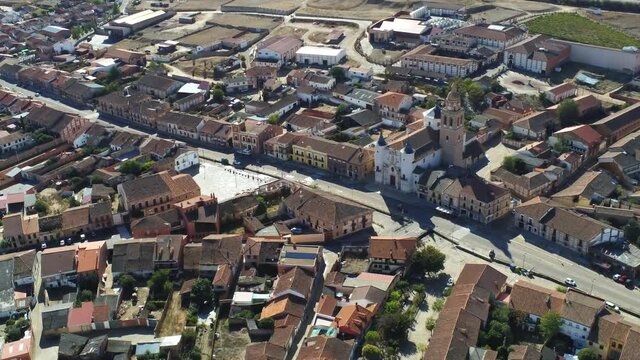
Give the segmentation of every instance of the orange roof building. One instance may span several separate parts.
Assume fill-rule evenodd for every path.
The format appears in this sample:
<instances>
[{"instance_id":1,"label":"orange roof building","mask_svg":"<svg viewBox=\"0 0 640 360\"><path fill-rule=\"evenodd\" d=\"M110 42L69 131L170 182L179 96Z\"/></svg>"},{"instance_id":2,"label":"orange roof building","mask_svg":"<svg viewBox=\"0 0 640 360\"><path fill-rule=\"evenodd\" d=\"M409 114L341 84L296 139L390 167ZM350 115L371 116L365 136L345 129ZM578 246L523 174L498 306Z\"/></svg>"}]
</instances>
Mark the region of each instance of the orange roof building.
<instances>
[{"instance_id":1,"label":"orange roof building","mask_svg":"<svg viewBox=\"0 0 640 360\"><path fill-rule=\"evenodd\" d=\"M366 307L355 304L356 305L343 306L336 316L333 324L341 333L353 336L358 338L368 327L371 320L378 310L379 304L372 304Z\"/></svg>"}]
</instances>

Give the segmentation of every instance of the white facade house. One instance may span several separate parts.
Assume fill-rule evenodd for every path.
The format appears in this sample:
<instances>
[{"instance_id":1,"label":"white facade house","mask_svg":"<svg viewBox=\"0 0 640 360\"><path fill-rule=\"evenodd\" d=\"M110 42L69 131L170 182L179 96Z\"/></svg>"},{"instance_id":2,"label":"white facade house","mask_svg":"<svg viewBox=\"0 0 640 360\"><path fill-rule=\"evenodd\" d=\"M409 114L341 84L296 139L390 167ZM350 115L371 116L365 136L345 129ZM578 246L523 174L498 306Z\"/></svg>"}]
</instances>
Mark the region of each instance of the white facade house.
<instances>
[{"instance_id":1,"label":"white facade house","mask_svg":"<svg viewBox=\"0 0 640 360\"><path fill-rule=\"evenodd\" d=\"M329 66L336 65L346 58L346 50L339 48L310 46L304 46L296 51L296 62L306 65L317 64L315 65Z\"/></svg>"},{"instance_id":2,"label":"white facade house","mask_svg":"<svg viewBox=\"0 0 640 360\"><path fill-rule=\"evenodd\" d=\"M440 113L439 109L434 108L427 111L424 122L424 127L390 144L386 143L385 139L381 135L375 146L375 179L376 183L393 187L403 192L413 193L417 192L417 185L423 170L440 166L441 160L441 149L430 145L438 142L435 132L439 123ZM425 147L426 151L415 147Z\"/></svg>"},{"instance_id":3,"label":"white facade house","mask_svg":"<svg viewBox=\"0 0 640 360\"><path fill-rule=\"evenodd\" d=\"M57 54L66 53L73 54L75 51L75 42L73 39L69 38L67 39L61 40L53 44L53 48L55 53Z\"/></svg>"},{"instance_id":4,"label":"white facade house","mask_svg":"<svg viewBox=\"0 0 640 360\"><path fill-rule=\"evenodd\" d=\"M376 92L364 89L360 89L356 88L344 96L343 100L347 103L364 109L373 109L374 103L375 98L381 95Z\"/></svg>"},{"instance_id":5,"label":"white facade house","mask_svg":"<svg viewBox=\"0 0 640 360\"><path fill-rule=\"evenodd\" d=\"M199 165L199 156L196 150L179 150L178 154L174 160L174 169L178 172L182 171L193 166Z\"/></svg>"}]
</instances>

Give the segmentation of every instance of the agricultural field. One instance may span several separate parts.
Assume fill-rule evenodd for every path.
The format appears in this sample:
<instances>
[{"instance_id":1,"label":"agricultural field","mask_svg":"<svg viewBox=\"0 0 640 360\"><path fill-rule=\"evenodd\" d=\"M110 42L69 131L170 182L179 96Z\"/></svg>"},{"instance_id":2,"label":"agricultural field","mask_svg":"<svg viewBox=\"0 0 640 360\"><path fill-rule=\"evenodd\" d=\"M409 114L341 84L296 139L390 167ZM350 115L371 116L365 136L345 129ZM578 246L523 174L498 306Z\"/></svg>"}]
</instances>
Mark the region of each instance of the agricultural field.
<instances>
[{"instance_id":1,"label":"agricultural field","mask_svg":"<svg viewBox=\"0 0 640 360\"><path fill-rule=\"evenodd\" d=\"M206 22L211 25L219 25L237 27L247 27L271 30L282 24L282 18L256 15L249 15L229 13L214 15Z\"/></svg>"},{"instance_id":2,"label":"agricultural field","mask_svg":"<svg viewBox=\"0 0 640 360\"><path fill-rule=\"evenodd\" d=\"M525 23L531 33L539 33L571 41L600 46L614 48L621 48L625 46L633 46L640 47L640 40L633 37L604 24L592 20L574 13L555 13L557 14L546 15L536 18Z\"/></svg>"},{"instance_id":3,"label":"agricultural field","mask_svg":"<svg viewBox=\"0 0 640 360\"><path fill-rule=\"evenodd\" d=\"M604 23L637 38L640 38L640 14L634 13L627 13L606 11L599 15L595 15L587 12L586 15L593 20Z\"/></svg>"}]
</instances>

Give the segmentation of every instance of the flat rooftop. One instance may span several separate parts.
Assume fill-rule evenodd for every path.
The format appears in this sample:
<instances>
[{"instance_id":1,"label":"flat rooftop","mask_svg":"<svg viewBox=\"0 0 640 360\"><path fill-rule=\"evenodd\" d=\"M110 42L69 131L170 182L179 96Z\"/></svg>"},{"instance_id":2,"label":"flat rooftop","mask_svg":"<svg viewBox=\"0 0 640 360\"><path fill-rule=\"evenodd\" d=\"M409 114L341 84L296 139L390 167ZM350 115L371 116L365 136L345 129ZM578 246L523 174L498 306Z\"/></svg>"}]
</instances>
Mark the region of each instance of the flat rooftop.
<instances>
[{"instance_id":1,"label":"flat rooftop","mask_svg":"<svg viewBox=\"0 0 640 360\"><path fill-rule=\"evenodd\" d=\"M323 56L338 56L346 52L345 50L340 48L322 47L312 46L303 46L295 53L300 55Z\"/></svg>"}]
</instances>

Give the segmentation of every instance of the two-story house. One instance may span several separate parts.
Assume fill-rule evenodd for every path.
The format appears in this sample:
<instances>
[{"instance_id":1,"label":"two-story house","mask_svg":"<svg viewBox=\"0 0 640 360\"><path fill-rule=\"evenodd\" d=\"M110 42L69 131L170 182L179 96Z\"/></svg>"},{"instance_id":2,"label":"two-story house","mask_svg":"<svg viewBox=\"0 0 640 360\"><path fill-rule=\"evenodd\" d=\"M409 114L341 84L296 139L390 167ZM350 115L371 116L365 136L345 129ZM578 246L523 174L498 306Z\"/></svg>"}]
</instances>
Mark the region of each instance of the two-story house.
<instances>
[{"instance_id":1,"label":"two-story house","mask_svg":"<svg viewBox=\"0 0 640 360\"><path fill-rule=\"evenodd\" d=\"M374 99L374 110L378 113L382 120L383 124L395 127L399 127L406 125L410 109L413 103L411 96L404 94L392 92L388 92L381 95Z\"/></svg>"}]
</instances>

